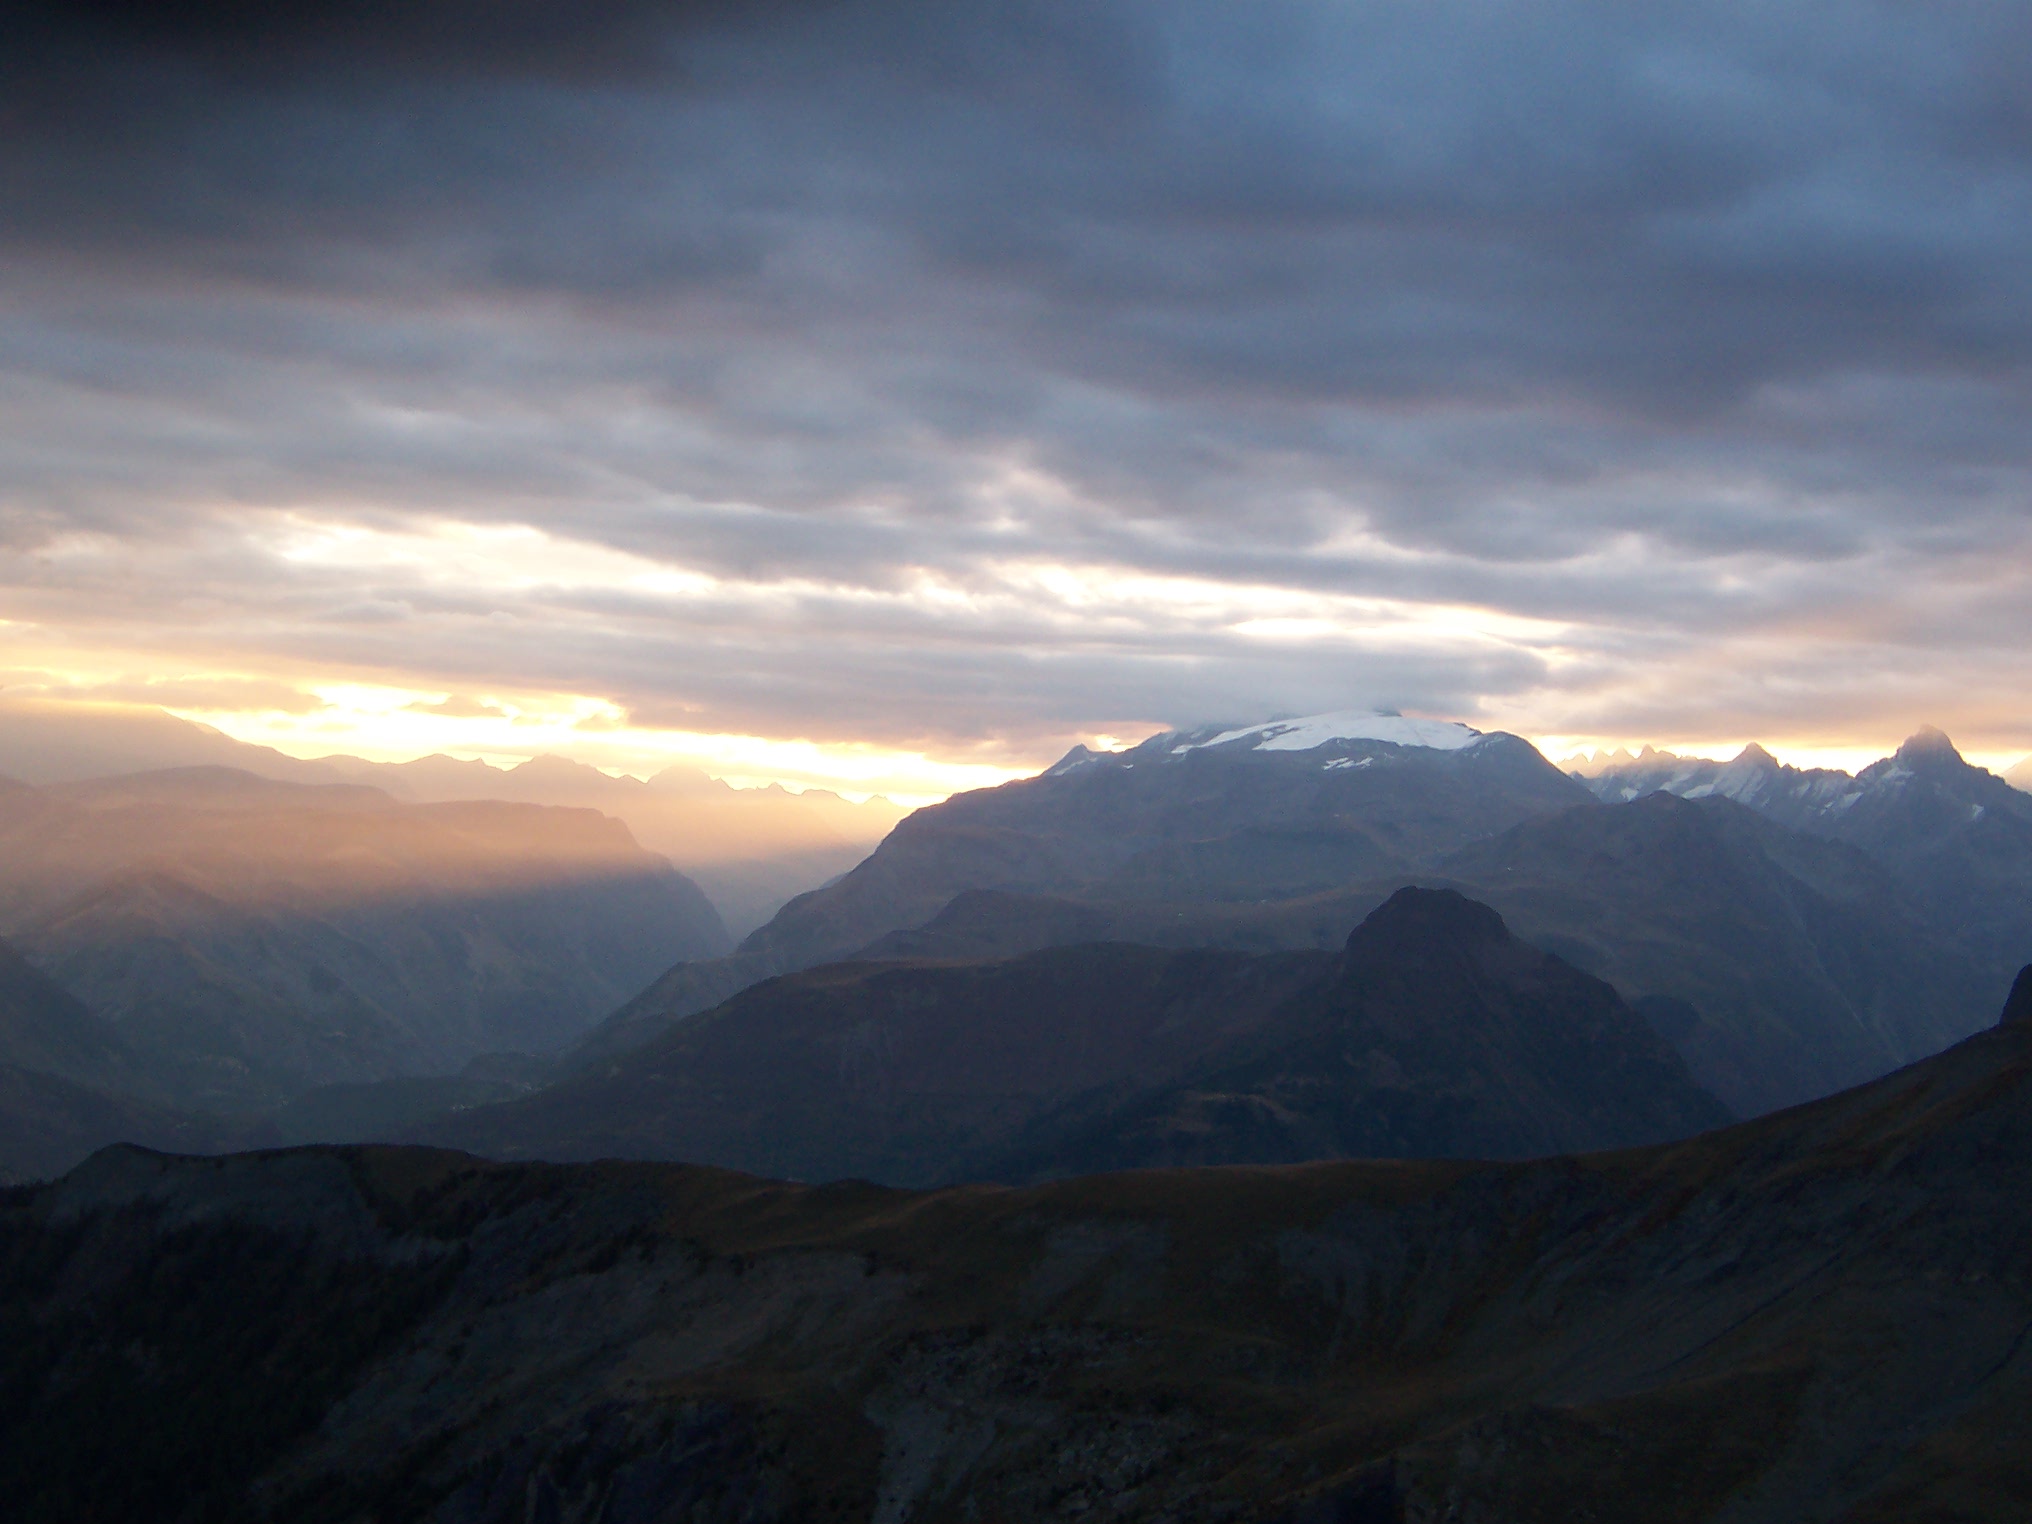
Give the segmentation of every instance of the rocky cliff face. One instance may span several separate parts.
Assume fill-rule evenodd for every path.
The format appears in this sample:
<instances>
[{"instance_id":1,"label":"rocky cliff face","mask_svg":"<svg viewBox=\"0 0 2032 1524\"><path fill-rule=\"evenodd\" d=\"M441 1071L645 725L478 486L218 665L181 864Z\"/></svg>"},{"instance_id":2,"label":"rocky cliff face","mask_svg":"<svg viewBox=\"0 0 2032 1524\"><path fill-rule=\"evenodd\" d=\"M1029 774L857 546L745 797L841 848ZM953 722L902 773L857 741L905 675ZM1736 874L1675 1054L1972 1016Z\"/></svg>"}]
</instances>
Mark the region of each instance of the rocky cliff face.
<instances>
[{"instance_id":1,"label":"rocky cliff face","mask_svg":"<svg viewBox=\"0 0 2032 1524\"><path fill-rule=\"evenodd\" d=\"M1591 1519L1607 1524L1861 1524L1918 1519L2016 1520L2032 1509L2032 1219L2032 1028L2016 1020L1864 1089L1674 1146L1534 1163L1349 1163L1093 1177L1023 1190L789 1186L684 1166L491 1164L425 1149L312 1150L195 1162L115 1149L56 1185L0 1198L0 1477L14 1518L564 1521L1048 1518L1389 1521Z\"/></svg>"}]
</instances>

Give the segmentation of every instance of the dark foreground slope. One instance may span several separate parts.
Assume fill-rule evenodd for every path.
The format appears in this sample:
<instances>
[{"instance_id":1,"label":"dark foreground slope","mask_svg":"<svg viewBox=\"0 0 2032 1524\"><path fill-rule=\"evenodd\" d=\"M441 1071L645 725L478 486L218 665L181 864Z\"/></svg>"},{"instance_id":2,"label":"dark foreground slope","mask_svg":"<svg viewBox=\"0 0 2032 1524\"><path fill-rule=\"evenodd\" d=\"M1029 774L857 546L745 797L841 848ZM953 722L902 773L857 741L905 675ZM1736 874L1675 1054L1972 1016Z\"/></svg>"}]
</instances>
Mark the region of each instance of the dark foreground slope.
<instances>
[{"instance_id":1,"label":"dark foreground slope","mask_svg":"<svg viewBox=\"0 0 2032 1524\"><path fill-rule=\"evenodd\" d=\"M858 1176L904 1186L979 1179L1018 1181L1146 1164L1272 1162L1355 1156L1520 1157L1659 1141L1721 1124L1730 1117L1610 986L1510 937L1496 913L1453 892L1402 889L1349 936L1344 953L1247 954L1100 944L1049 949L1002 961L844 963L768 981L687 1022L643 1050L520 1100L458 1112L411 1136L500 1158L686 1160L814 1181Z\"/></svg>"},{"instance_id":2,"label":"dark foreground slope","mask_svg":"<svg viewBox=\"0 0 2032 1524\"><path fill-rule=\"evenodd\" d=\"M1525 1164L1353 1163L1093 1177L1023 1190L975 1187L919 1195L865 1186L799 1187L687 1166L502 1166L426 1149L324 1149L195 1161L110 1149L57 1185L0 1196L0 1481L15 1519L598 1521L1039 1518L1790 1524L2025 1519L2032 1495L2032 1025L2020 1020L1858 1091L1670 1147Z\"/></svg>"}]
</instances>

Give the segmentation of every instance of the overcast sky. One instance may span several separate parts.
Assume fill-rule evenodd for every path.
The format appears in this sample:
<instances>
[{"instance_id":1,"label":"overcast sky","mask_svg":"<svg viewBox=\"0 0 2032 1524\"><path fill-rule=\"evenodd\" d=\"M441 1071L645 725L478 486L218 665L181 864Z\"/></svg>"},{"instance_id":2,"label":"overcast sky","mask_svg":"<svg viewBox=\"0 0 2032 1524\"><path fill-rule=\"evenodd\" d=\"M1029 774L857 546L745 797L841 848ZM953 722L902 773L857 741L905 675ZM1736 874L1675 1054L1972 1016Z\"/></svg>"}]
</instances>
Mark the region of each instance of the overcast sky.
<instances>
[{"instance_id":1,"label":"overcast sky","mask_svg":"<svg viewBox=\"0 0 2032 1524\"><path fill-rule=\"evenodd\" d=\"M0 100L0 681L9 692L156 702L298 750L568 750L611 763L666 747L746 758L734 771L932 793L1046 761L1073 741L1201 721L1375 704L1571 744L1627 741L1873 755L1928 720L1984 756L2032 751L2032 11L2003 4L1330 3L662 4L641 0L155 5L7 6Z\"/></svg>"}]
</instances>

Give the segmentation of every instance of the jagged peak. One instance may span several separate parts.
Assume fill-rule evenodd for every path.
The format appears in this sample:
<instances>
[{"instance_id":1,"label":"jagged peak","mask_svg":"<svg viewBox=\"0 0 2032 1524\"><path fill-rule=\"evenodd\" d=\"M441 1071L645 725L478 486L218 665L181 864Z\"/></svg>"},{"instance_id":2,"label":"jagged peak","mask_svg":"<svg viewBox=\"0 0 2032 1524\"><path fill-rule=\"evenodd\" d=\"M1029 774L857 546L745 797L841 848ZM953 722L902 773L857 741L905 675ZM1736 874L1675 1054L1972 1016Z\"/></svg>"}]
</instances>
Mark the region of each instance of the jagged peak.
<instances>
[{"instance_id":1,"label":"jagged peak","mask_svg":"<svg viewBox=\"0 0 2032 1524\"><path fill-rule=\"evenodd\" d=\"M1776 768L1780 766L1776 758L1757 742L1749 742L1732 761L1732 765L1737 764L1753 765L1760 767Z\"/></svg>"}]
</instances>

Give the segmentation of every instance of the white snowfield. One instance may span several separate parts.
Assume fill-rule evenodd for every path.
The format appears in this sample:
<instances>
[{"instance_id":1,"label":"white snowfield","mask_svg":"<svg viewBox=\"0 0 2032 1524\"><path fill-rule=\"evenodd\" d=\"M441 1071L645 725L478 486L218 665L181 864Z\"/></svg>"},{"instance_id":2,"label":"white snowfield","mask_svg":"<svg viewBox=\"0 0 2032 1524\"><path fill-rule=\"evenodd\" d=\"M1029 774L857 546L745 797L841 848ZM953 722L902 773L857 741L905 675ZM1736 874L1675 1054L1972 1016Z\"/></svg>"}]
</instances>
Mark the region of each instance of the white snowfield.
<instances>
[{"instance_id":1,"label":"white snowfield","mask_svg":"<svg viewBox=\"0 0 2032 1524\"><path fill-rule=\"evenodd\" d=\"M1337 741L1372 740L1442 750L1460 750L1481 738L1482 733L1459 723L1384 715L1360 711L1346 711L1265 723L1225 732L1206 741L1173 747L1174 755L1201 748L1221 746L1253 736L1261 737L1250 750L1267 751L1308 751Z\"/></svg>"}]
</instances>

